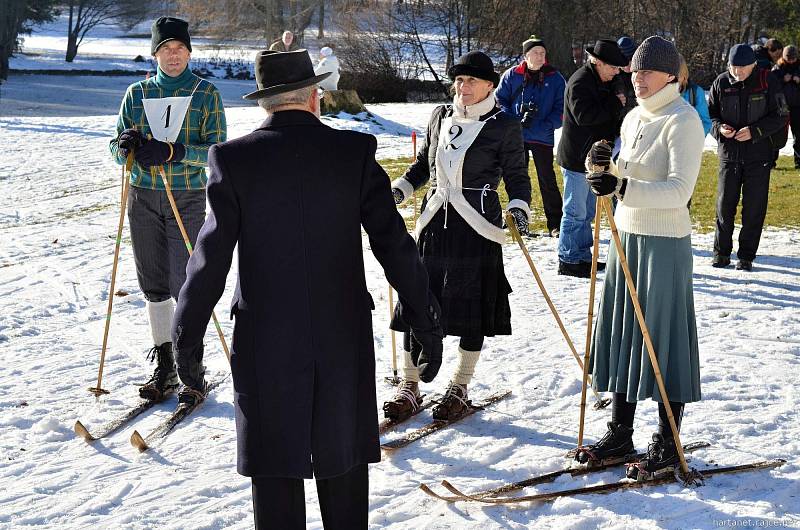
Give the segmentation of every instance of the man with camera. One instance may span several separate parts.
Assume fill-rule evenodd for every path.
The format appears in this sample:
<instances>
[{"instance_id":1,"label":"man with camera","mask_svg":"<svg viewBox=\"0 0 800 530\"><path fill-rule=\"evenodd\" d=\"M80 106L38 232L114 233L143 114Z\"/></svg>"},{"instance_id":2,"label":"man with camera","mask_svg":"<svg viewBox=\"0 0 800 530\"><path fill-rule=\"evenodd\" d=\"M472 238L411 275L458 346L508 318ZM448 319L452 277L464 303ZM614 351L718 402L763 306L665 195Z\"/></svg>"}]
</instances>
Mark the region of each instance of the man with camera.
<instances>
[{"instance_id":1,"label":"man with camera","mask_svg":"<svg viewBox=\"0 0 800 530\"><path fill-rule=\"evenodd\" d=\"M562 210L562 199L556 180L553 163L554 130L562 126L563 97L566 83L562 75L553 67L547 63L545 43L533 34L522 46L524 61L518 66L508 69L502 76L495 94L497 100L503 111L520 119L525 145L525 151L528 162L533 156L549 234L554 237L558 237Z\"/></svg>"}]
</instances>

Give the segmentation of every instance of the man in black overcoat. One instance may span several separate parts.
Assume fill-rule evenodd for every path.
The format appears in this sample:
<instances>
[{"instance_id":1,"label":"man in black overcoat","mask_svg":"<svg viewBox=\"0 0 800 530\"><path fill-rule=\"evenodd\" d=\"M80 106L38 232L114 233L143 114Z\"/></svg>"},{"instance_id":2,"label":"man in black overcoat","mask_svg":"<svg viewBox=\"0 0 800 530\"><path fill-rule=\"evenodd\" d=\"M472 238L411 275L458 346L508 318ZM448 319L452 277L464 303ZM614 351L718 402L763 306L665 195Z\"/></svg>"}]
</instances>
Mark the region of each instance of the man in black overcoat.
<instances>
[{"instance_id":1,"label":"man in black overcoat","mask_svg":"<svg viewBox=\"0 0 800 530\"><path fill-rule=\"evenodd\" d=\"M372 135L332 129L320 122L317 83L330 74L315 76L308 54L302 50L295 52L259 52L256 58L257 91L244 97L257 100L269 115L260 128L243 137L213 146L209 154L208 201L211 209L187 268L187 279L181 291L173 328L179 375L185 386L179 400L193 405L205 397L202 339L213 307L222 295L234 248L238 243L239 274L230 312L236 317L231 358L237 433L238 472L252 478L256 528L305 528L305 499L302 479L316 477L324 528L367 528L368 503L367 463L380 461L371 310L375 308L365 283L361 228L365 229L373 252L411 315L412 334L423 347L417 362L429 382L441 363L442 339L437 302L428 292L428 277L414 243L394 205L388 177L375 160L376 140Z\"/></svg>"},{"instance_id":2,"label":"man in black overcoat","mask_svg":"<svg viewBox=\"0 0 800 530\"><path fill-rule=\"evenodd\" d=\"M586 278L590 277L593 244L592 223L595 212L595 198L586 180L585 160L590 148L596 141L605 139L612 143L619 134L622 101L614 94L613 77L629 62L615 41L608 39L599 39L593 47L588 47L589 62L574 72L568 81L565 92L562 133L558 146L557 161L562 170L564 191L563 206L558 249L559 265L558 274ZM602 262L598 271L606 266Z\"/></svg>"}]
</instances>

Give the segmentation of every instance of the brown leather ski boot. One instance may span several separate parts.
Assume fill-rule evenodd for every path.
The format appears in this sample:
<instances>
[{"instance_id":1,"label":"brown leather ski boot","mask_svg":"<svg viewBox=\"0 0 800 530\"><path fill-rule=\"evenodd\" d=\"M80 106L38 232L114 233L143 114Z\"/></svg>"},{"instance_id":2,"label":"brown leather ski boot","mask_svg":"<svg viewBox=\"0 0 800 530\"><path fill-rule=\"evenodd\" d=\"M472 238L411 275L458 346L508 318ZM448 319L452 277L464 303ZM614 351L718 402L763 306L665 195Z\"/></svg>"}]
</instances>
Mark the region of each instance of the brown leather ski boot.
<instances>
[{"instance_id":1,"label":"brown leather ski boot","mask_svg":"<svg viewBox=\"0 0 800 530\"><path fill-rule=\"evenodd\" d=\"M468 398L466 385L450 382L443 398L433 409L433 419L440 420L452 421L461 417L466 413L470 406Z\"/></svg>"},{"instance_id":2,"label":"brown leather ski boot","mask_svg":"<svg viewBox=\"0 0 800 530\"><path fill-rule=\"evenodd\" d=\"M403 379L399 385L396 393L391 401L384 402L383 409L385 417L394 421L403 421L413 415L420 409L423 399L419 391L419 383L414 381L404 380Z\"/></svg>"}]
</instances>

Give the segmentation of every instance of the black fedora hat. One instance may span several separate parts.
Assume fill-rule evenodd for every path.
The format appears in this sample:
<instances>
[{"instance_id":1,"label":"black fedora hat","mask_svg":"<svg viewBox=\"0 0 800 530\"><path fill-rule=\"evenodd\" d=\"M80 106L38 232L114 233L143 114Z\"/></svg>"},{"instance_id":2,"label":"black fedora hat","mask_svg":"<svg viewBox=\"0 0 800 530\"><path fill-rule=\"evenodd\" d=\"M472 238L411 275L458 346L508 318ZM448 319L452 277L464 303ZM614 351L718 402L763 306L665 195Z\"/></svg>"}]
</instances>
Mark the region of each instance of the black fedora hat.
<instances>
[{"instance_id":1,"label":"black fedora hat","mask_svg":"<svg viewBox=\"0 0 800 530\"><path fill-rule=\"evenodd\" d=\"M245 95L243 99L253 100L285 93L314 85L331 75L331 71L316 76L310 58L305 48L296 51L280 52L267 50L258 52L255 59L255 74L258 90Z\"/></svg>"},{"instance_id":2,"label":"black fedora hat","mask_svg":"<svg viewBox=\"0 0 800 530\"><path fill-rule=\"evenodd\" d=\"M586 52L591 56L596 58L609 65L619 67L624 67L628 65L629 61L622 52L616 41L609 39L598 39L593 47L587 47Z\"/></svg>"},{"instance_id":3,"label":"black fedora hat","mask_svg":"<svg viewBox=\"0 0 800 530\"><path fill-rule=\"evenodd\" d=\"M458 58L456 63L449 68L448 75L453 82L458 75L466 75L485 80L490 81L497 87L499 83L499 75L495 72L493 63L490 57L481 51L471 51Z\"/></svg>"}]
</instances>

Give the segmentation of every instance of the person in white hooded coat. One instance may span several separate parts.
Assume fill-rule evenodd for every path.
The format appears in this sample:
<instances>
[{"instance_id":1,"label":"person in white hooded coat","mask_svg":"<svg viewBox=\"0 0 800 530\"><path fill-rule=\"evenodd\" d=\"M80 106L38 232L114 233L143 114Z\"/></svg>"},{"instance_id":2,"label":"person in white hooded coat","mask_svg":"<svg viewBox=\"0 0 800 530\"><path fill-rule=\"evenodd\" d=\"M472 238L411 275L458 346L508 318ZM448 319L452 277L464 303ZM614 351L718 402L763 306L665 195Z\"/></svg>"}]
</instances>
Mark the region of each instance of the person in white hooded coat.
<instances>
[{"instance_id":1,"label":"person in white hooded coat","mask_svg":"<svg viewBox=\"0 0 800 530\"><path fill-rule=\"evenodd\" d=\"M324 90L329 91L334 91L338 90L338 84L340 77L339 69L340 67L339 60L334 54L331 48L326 46L320 49L320 61L314 69L316 75L321 75L330 72L331 74L328 78L320 82L319 87Z\"/></svg>"}]
</instances>

